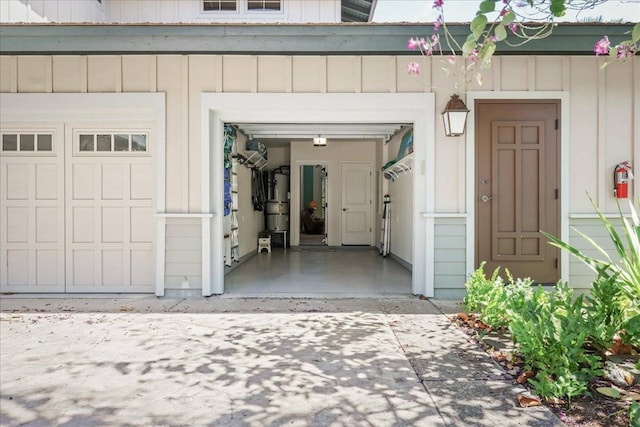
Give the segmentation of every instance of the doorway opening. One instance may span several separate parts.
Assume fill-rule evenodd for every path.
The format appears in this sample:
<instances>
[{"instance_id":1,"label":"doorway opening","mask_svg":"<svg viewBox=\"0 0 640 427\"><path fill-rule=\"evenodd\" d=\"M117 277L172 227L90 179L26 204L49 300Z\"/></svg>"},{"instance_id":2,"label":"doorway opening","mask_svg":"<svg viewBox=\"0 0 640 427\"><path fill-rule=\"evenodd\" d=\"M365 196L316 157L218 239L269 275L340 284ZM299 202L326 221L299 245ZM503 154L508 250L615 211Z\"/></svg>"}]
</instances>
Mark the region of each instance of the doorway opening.
<instances>
[{"instance_id":1,"label":"doorway opening","mask_svg":"<svg viewBox=\"0 0 640 427\"><path fill-rule=\"evenodd\" d=\"M300 166L300 197L302 208L300 212L300 229L299 246L326 246L328 242L327 239L327 225L329 222L327 216L327 198L328 178L327 165L323 164L305 164Z\"/></svg>"},{"instance_id":2,"label":"doorway opening","mask_svg":"<svg viewBox=\"0 0 640 427\"><path fill-rule=\"evenodd\" d=\"M242 124L254 124L263 130L271 126L273 138L291 141L291 168L292 188L299 188L298 174L295 162L301 160L329 162L331 171L341 171L340 164L347 161L363 161L362 155L372 155L375 169L375 183L382 181L380 169L388 160L383 155L383 138L373 138L369 132L373 129L411 125L414 130L415 149L411 161L415 166L409 180L412 184L405 187L406 193L413 201L406 211L408 219L397 218L396 223L411 224L411 234L399 242L410 242L404 259L411 268L411 293L434 297L434 272L433 239L435 218L434 205L435 97L434 93L358 93L354 94L332 93L202 93L202 162L203 184L201 188L203 212L211 212L210 221L203 221L202 260L202 292L205 296L229 292L225 288L224 253L224 175L222 171L224 160L224 127L225 123ZM341 229L333 223L340 220L341 203L332 204L329 199L328 248L339 242ZM293 157L294 147L306 141L312 148L315 137L325 137L328 143L317 152L307 152L308 156ZM296 234L299 220L296 214L291 218L291 246L299 246L299 238ZM379 223L382 212L379 195L384 193L376 189L375 225ZM329 177L329 198L340 197L332 189L334 180L340 181L340 173L332 173ZM291 194L291 210L300 209L299 194ZM362 144L373 141L375 148L363 150ZM257 138L257 134L246 128L247 133ZM374 225L372 232L377 234L381 231ZM348 275L343 278L345 285L349 284ZM330 147L334 144L339 148L339 153ZM371 247L376 253L375 238ZM329 128L330 134L324 134L325 127ZM250 237L251 241L256 238L257 233Z\"/></svg>"}]
</instances>

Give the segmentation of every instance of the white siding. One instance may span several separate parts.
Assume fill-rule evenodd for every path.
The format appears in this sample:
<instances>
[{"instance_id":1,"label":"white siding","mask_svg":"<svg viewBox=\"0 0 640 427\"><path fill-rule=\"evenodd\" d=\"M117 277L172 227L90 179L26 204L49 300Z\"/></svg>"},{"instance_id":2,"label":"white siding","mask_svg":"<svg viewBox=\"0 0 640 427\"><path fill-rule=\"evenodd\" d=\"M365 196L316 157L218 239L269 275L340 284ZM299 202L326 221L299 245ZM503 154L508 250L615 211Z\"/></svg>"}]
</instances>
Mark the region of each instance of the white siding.
<instances>
[{"instance_id":1,"label":"white siding","mask_svg":"<svg viewBox=\"0 0 640 427\"><path fill-rule=\"evenodd\" d=\"M166 244L165 255L166 259L165 268L165 289L186 289L191 290L195 289L199 290L202 285L202 267L201 248L202 250L201 238L202 228L200 219L189 218L185 219L169 218L166 225Z\"/></svg>"},{"instance_id":2,"label":"white siding","mask_svg":"<svg viewBox=\"0 0 640 427\"><path fill-rule=\"evenodd\" d=\"M418 79L405 73L407 63L416 58L408 56L219 56L211 55L73 56L0 56L0 92L166 92L166 211L199 213L201 208L200 109L200 93L225 91L266 93L389 92L434 92L436 96L436 112L441 111L455 88L441 69L440 59L420 59L423 71ZM570 175L569 187L560 190L568 193L568 215L589 213L593 211L585 193L590 193L605 212L616 212L616 204L612 194L612 171L616 163L629 159L636 166L640 161L640 57L635 57L627 64L612 64L601 71L601 59L587 56L496 56L492 69L483 71L483 84L472 83L471 90L507 93L514 91L538 92L559 91L569 94L569 116L561 119L569 128L569 163L563 166L563 173ZM466 156L464 138L444 138L437 113L435 135L435 194L424 197L435 197L435 214L464 215L475 207L466 205ZM323 160L338 162L338 157L327 154L313 154L313 148L294 143L290 158L286 152L281 153L283 163L291 161L293 174L297 160ZM436 260L436 289L454 287L455 281L462 288L465 271L448 270ZM350 155L352 160L363 160L363 155L380 165L380 150L376 153L374 141L369 141L366 149L354 149ZM571 282L578 286L588 286L588 277L572 259L569 268ZM390 185L407 193L394 195L394 201L410 200L410 185L401 185L397 182ZM339 169L336 162L330 169L330 180L338 179ZM163 2L159 14L173 15L174 10ZM395 235L394 239L409 241L413 238L408 229L401 236ZM194 240L186 250L199 252L201 243ZM394 248L403 259L410 260L413 255ZM337 183L332 182L331 198L339 195ZM633 182L630 189L636 201L640 194ZM8 12L8 3L0 2L3 18ZM339 224L331 223L332 233L339 233ZM331 234L330 243L336 243L338 234ZM339 218L339 212L330 212L330 217ZM175 218L173 224L187 220ZM440 259L439 250L436 246L436 258Z\"/></svg>"},{"instance_id":3,"label":"white siding","mask_svg":"<svg viewBox=\"0 0 640 427\"><path fill-rule=\"evenodd\" d=\"M222 12L202 11L202 0L109 0L110 22L133 23L137 22L168 23L209 23L213 22L224 23L274 23L278 22L295 23L335 23L341 21L339 0L282 0L283 7L281 11L247 11L247 0L238 0L238 11Z\"/></svg>"},{"instance_id":4,"label":"white siding","mask_svg":"<svg viewBox=\"0 0 640 427\"><path fill-rule=\"evenodd\" d=\"M97 23L106 21L105 5L100 3L98 0L0 0L0 22L7 23L39 23L86 22ZM105 4L109 0L103 0Z\"/></svg>"},{"instance_id":5,"label":"white siding","mask_svg":"<svg viewBox=\"0 0 640 427\"><path fill-rule=\"evenodd\" d=\"M461 218L438 218L436 221L434 237L435 255L435 294L436 298L455 299L460 298L464 296L464 284L466 280L465 270L466 256L466 229L465 220Z\"/></svg>"}]
</instances>

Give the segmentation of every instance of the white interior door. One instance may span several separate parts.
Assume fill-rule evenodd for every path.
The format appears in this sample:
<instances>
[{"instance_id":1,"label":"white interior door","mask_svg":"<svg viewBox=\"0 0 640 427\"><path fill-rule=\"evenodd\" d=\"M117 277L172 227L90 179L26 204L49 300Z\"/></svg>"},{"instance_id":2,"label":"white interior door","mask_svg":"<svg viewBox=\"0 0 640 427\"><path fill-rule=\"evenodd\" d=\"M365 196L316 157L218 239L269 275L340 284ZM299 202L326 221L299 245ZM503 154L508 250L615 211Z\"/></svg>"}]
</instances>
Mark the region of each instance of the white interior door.
<instances>
[{"instance_id":1,"label":"white interior door","mask_svg":"<svg viewBox=\"0 0 640 427\"><path fill-rule=\"evenodd\" d=\"M368 162L344 162L342 165L342 212L341 229L342 245L369 245L373 244L372 239L373 233L372 214L372 165Z\"/></svg>"},{"instance_id":2,"label":"white interior door","mask_svg":"<svg viewBox=\"0 0 640 427\"><path fill-rule=\"evenodd\" d=\"M61 128L54 127L43 129L3 126L0 137L0 291L5 292L59 292L64 290L64 170L63 133Z\"/></svg>"}]
</instances>

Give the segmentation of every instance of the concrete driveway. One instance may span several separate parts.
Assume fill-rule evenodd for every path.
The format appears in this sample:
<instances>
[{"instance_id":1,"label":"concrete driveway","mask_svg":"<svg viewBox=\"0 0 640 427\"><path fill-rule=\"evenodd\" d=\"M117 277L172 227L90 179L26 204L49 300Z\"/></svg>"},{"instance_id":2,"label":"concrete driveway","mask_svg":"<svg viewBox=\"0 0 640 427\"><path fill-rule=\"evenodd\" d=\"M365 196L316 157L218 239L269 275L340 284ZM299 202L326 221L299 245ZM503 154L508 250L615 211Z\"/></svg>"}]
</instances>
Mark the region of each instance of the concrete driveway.
<instances>
[{"instance_id":1,"label":"concrete driveway","mask_svg":"<svg viewBox=\"0 0 640 427\"><path fill-rule=\"evenodd\" d=\"M149 297L81 299L23 299L13 297L0 299L0 423L4 426L116 426L120 425L253 426L559 426L563 424L544 408L518 409L515 396L522 389L446 318L432 302L415 298L393 299L273 299L213 298L197 300L172 300Z\"/></svg>"}]
</instances>

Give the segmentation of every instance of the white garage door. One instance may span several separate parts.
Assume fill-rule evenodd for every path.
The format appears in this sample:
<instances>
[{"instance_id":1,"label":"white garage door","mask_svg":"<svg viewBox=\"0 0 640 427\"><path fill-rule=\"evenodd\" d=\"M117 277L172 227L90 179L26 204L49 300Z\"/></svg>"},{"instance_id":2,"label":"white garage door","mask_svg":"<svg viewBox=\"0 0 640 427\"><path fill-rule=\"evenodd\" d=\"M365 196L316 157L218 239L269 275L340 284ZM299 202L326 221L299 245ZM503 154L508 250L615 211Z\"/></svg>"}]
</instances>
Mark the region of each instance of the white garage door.
<instances>
[{"instance_id":1,"label":"white garage door","mask_svg":"<svg viewBox=\"0 0 640 427\"><path fill-rule=\"evenodd\" d=\"M38 129L18 129L4 128L0 133L0 288L3 292L63 292L65 283L64 252L64 135L62 126Z\"/></svg>"},{"instance_id":2,"label":"white garage door","mask_svg":"<svg viewBox=\"0 0 640 427\"><path fill-rule=\"evenodd\" d=\"M101 128L67 124L51 133L51 151L31 149L30 138L39 141L41 133L2 129L2 186L0 215L3 219L0 240L4 247L0 252L2 267L0 279L2 292L154 292L154 231L153 208L154 170L152 162L151 132L148 128L125 126Z\"/></svg>"}]
</instances>

